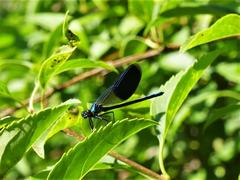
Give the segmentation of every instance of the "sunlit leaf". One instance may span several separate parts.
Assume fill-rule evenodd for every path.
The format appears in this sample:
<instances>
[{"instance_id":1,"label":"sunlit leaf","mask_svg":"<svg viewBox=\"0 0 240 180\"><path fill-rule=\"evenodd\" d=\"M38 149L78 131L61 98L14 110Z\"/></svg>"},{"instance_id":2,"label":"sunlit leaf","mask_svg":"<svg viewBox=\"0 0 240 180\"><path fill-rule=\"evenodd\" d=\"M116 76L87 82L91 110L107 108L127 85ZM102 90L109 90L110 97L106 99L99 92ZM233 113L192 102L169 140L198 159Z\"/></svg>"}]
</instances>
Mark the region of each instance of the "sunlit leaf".
<instances>
[{"instance_id":1,"label":"sunlit leaf","mask_svg":"<svg viewBox=\"0 0 240 180\"><path fill-rule=\"evenodd\" d=\"M114 124L110 123L105 127L95 132L84 141L79 143L72 149L65 154L56 165L53 170L49 173L48 179L68 178L73 179L81 179L96 165L98 161L112 149L130 136L136 133L142 129L146 128L155 124L155 122L153 121L141 119L134 119L132 120L125 120L119 121Z\"/></svg>"},{"instance_id":2,"label":"sunlit leaf","mask_svg":"<svg viewBox=\"0 0 240 180\"><path fill-rule=\"evenodd\" d=\"M217 72L229 81L232 82L234 82L240 84L240 64L238 63L223 63L225 62L218 64L216 68ZM229 73L230 72L232 73Z\"/></svg>"},{"instance_id":3,"label":"sunlit leaf","mask_svg":"<svg viewBox=\"0 0 240 180\"><path fill-rule=\"evenodd\" d=\"M27 20L31 23L41 26L44 28L45 28L49 30L53 30L64 21L64 14L60 13L34 13L36 14L31 14L31 15L27 17Z\"/></svg>"},{"instance_id":4,"label":"sunlit leaf","mask_svg":"<svg viewBox=\"0 0 240 180\"><path fill-rule=\"evenodd\" d=\"M57 44L61 41L62 37L62 24L61 24L52 32L51 33L48 39L44 44L43 51L43 57L46 58L50 56L54 51L54 48L55 50Z\"/></svg>"},{"instance_id":5,"label":"sunlit leaf","mask_svg":"<svg viewBox=\"0 0 240 180\"><path fill-rule=\"evenodd\" d=\"M54 122L60 118L63 114L71 105L77 104L80 102L77 100L69 100L64 103L52 108L48 108L44 110L12 123L7 126L0 131L0 174L3 175L20 160L25 153L30 149L33 144L50 126L54 124Z\"/></svg>"},{"instance_id":6,"label":"sunlit leaf","mask_svg":"<svg viewBox=\"0 0 240 180\"><path fill-rule=\"evenodd\" d=\"M75 107L76 112L75 113L70 110L69 110L65 112L64 113L61 118L58 119L53 125L46 129L46 130L35 142L32 146L32 147L37 154L42 158L45 158L45 153L44 146L47 140L60 131L64 129L69 128L75 125L79 124L79 116L81 111L79 111L80 108Z\"/></svg>"},{"instance_id":7,"label":"sunlit leaf","mask_svg":"<svg viewBox=\"0 0 240 180\"><path fill-rule=\"evenodd\" d=\"M181 51L185 51L192 48L202 44L208 43L214 41L225 38L229 37L238 36L240 35L240 16L236 14L229 14L216 21L212 26L205 30L200 32L195 35L184 44L181 47Z\"/></svg>"},{"instance_id":8,"label":"sunlit leaf","mask_svg":"<svg viewBox=\"0 0 240 180\"><path fill-rule=\"evenodd\" d=\"M49 58L46 60L44 62L41 67L39 74L39 81L42 88L45 88L47 83L48 83L50 79L57 71L67 60L72 54L76 47L66 46L68 45L64 46L63 46L55 53Z\"/></svg>"},{"instance_id":9,"label":"sunlit leaf","mask_svg":"<svg viewBox=\"0 0 240 180\"><path fill-rule=\"evenodd\" d=\"M112 66L102 61L95 61L87 59L72 59L68 61L61 66L55 73L56 74L57 74L67 71L80 68L98 68L100 67L108 70L117 72L117 70Z\"/></svg>"}]
</instances>

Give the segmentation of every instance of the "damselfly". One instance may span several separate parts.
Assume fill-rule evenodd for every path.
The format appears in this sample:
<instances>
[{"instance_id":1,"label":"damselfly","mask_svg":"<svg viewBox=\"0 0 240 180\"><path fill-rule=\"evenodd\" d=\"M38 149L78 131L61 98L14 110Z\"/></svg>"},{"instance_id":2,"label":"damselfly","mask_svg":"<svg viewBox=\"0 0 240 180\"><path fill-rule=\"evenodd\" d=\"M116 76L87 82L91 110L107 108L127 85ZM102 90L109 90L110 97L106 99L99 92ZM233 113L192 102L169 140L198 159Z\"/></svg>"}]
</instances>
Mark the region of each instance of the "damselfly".
<instances>
[{"instance_id":1,"label":"damselfly","mask_svg":"<svg viewBox=\"0 0 240 180\"><path fill-rule=\"evenodd\" d=\"M126 106L143 101L149 99L160 96L164 93L160 92L146 96L145 97L126 102L118 104L115 103L119 102L124 101L128 99L135 91L140 81L141 77L141 70L139 66L135 64L132 64L121 74L109 88L105 90L102 94L92 105L90 109L82 112L82 117L85 119L89 118L89 123L91 128L93 129L94 127L92 118L93 119L94 118L108 122L108 119L104 118L103 116L110 113L114 113L110 110L112 110Z\"/></svg>"}]
</instances>

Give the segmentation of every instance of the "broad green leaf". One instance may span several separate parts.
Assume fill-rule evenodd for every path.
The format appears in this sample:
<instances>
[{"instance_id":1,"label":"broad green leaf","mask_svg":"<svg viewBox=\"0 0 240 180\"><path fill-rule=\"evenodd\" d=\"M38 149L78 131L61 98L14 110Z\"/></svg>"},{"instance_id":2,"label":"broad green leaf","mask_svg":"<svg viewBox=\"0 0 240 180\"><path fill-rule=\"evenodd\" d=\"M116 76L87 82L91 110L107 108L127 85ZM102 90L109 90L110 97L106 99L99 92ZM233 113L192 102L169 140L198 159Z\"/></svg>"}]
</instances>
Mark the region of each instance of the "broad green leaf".
<instances>
[{"instance_id":1,"label":"broad green leaf","mask_svg":"<svg viewBox=\"0 0 240 180\"><path fill-rule=\"evenodd\" d=\"M20 119L15 117L9 116L7 116L0 119L0 129L8 125L14 121L17 120L18 120Z\"/></svg>"},{"instance_id":2,"label":"broad green leaf","mask_svg":"<svg viewBox=\"0 0 240 180\"><path fill-rule=\"evenodd\" d=\"M46 141L54 135L60 131L73 126L79 124L79 118L80 113L78 112L82 112L82 110L80 106L74 108L75 113L71 110L67 110L61 118L60 118L42 134L38 139L32 146L34 150L38 155L39 156L44 159L45 158L45 154L44 147Z\"/></svg>"},{"instance_id":3,"label":"broad green leaf","mask_svg":"<svg viewBox=\"0 0 240 180\"><path fill-rule=\"evenodd\" d=\"M221 75L228 80L228 81L233 82L240 84L240 64L238 63L223 63L225 62L218 64L216 68L216 71Z\"/></svg>"},{"instance_id":4,"label":"broad green leaf","mask_svg":"<svg viewBox=\"0 0 240 180\"><path fill-rule=\"evenodd\" d=\"M70 60L65 63L58 69L56 69L58 70L54 73L57 74L67 71L80 68L105 68L105 69L117 72L117 71L113 66L106 63L102 61L95 61L87 59L72 59Z\"/></svg>"},{"instance_id":5,"label":"broad green leaf","mask_svg":"<svg viewBox=\"0 0 240 180\"><path fill-rule=\"evenodd\" d=\"M207 29L200 32L195 35L191 38L185 43L181 47L181 51L185 51L202 44L208 43L214 41L225 38L229 37L238 36L240 35L240 16L236 14L229 14L216 21L212 26Z\"/></svg>"},{"instance_id":6,"label":"broad green leaf","mask_svg":"<svg viewBox=\"0 0 240 180\"><path fill-rule=\"evenodd\" d=\"M39 74L39 81L42 88L45 88L47 84L51 78L58 70L67 60L72 54L76 47L66 46L68 45L64 46L63 46L55 53L49 58L46 60L44 62L41 67Z\"/></svg>"},{"instance_id":7,"label":"broad green leaf","mask_svg":"<svg viewBox=\"0 0 240 180\"><path fill-rule=\"evenodd\" d=\"M192 66L186 70L178 73L175 77L171 78L165 85L160 88L160 91L164 91L164 95L154 100L153 101L151 109L151 113L154 115L162 115L160 121L161 123L158 128L160 132L159 138L160 142L159 157L160 163L160 167L162 172L167 175L164 167L163 160L163 148L167 133L172 122L177 112L191 90L200 78L205 70L216 58L219 55L220 51L214 51L207 54L202 57Z\"/></svg>"},{"instance_id":8,"label":"broad green leaf","mask_svg":"<svg viewBox=\"0 0 240 180\"><path fill-rule=\"evenodd\" d=\"M36 140L52 125L58 120L71 105L79 104L79 101L73 99L59 105L55 107L46 109L37 113L27 116L27 117L12 123L7 126L0 131L0 174L2 175L6 173L10 168L14 166L31 147Z\"/></svg>"},{"instance_id":9,"label":"broad green leaf","mask_svg":"<svg viewBox=\"0 0 240 180\"><path fill-rule=\"evenodd\" d=\"M50 173L47 179L57 179L61 178L62 179L66 178L71 179L81 179L96 165L98 161L112 149L130 136L136 133L141 130L150 126L152 126L157 123L149 120L139 119L134 119L132 120L125 120L119 121L115 123L109 123L106 127L102 128L96 132L93 132L91 136L90 136L84 141L79 143L62 157Z\"/></svg>"}]
</instances>

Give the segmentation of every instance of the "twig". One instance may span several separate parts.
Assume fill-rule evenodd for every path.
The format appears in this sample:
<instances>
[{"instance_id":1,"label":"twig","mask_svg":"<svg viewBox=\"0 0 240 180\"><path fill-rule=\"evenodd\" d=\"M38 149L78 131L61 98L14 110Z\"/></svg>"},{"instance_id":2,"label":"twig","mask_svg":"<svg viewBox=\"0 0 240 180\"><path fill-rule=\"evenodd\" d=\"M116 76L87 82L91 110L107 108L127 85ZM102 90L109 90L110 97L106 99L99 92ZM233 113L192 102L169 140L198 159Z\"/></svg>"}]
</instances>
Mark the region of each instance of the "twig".
<instances>
[{"instance_id":1,"label":"twig","mask_svg":"<svg viewBox=\"0 0 240 180\"><path fill-rule=\"evenodd\" d=\"M112 151L107 154L115 158L116 159L121 161L136 169L149 176L159 180L166 180L166 178L162 175L160 175L153 171L139 164L134 161L133 161L118 153L113 151Z\"/></svg>"},{"instance_id":2,"label":"twig","mask_svg":"<svg viewBox=\"0 0 240 180\"><path fill-rule=\"evenodd\" d=\"M157 173L139 164L116 152L112 151L107 154L109 155L120 161L121 161L136 169L146 175L148 175L148 176L158 180L167 180L167 178L165 176L157 174ZM76 138L80 141L82 141L86 138L85 137L69 129L64 129L63 131L68 135Z\"/></svg>"},{"instance_id":3,"label":"twig","mask_svg":"<svg viewBox=\"0 0 240 180\"><path fill-rule=\"evenodd\" d=\"M104 69L98 68L88 71L87 71L75 77L59 86L54 89L51 89L47 90L44 97L45 99L53 95L55 92L60 91L69 87L85 79L89 78L98 74L106 72L106 70ZM157 55L164 50L161 47L160 49L152 50L139 54L133 55L118 59L114 61L107 61L107 63L111 64L115 67L119 67L123 65L128 64L132 62L138 61L152 57L156 56ZM14 108L8 108L0 112L0 118L6 116L13 114L13 113L24 106L20 105L19 105ZM41 100L41 96L39 95L38 95L34 98L34 102L38 102ZM22 104L26 107L29 103L29 99L25 99Z\"/></svg>"}]
</instances>

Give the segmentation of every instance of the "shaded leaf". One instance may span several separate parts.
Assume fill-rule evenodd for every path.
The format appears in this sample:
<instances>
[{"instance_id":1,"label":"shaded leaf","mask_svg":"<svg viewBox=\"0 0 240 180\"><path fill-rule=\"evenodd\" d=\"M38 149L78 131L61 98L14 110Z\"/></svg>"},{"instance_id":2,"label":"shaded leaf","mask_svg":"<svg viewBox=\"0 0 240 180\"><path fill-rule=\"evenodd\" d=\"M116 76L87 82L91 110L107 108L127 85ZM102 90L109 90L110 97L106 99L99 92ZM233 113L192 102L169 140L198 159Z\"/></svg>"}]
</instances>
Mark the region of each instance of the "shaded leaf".
<instances>
[{"instance_id":1,"label":"shaded leaf","mask_svg":"<svg viewBox=\"0 0 240 180\"><path fill-rule=\"evenodd\" d=\"M139 119L134 119L132 120L125 120L119 121L115 123L109 123L106 127L102 128L96 132L95 132L84 141L79 143L73 148L64 155L49 174L48 179L57 179L61 178L80 179L84 177L97 163L98 161L112 149L130 136L136 133L142 129L146 128L155 124L154 121Z\"/></svg>"},{"instance_id":2,"label":"shaded leaf","mask_svg":"<svg viewBox=\"0 0 240 180\"><path fill-rule=\"evenodd\" d=\"M15 104L13 103L17 102L19 103L20 101L18 100L13 96L12 95L9 91L7 85L4 83L0 81L0 105L5 104Z\"/></svg>"},{"instance_id":3,"label":"shaded leaf","mask_svg":"<svg viewBox=\"0 0 240 180\"><path fill-rule=\"evenodd\" d=\"M207 120L207 121L204 126L204 130L216 121L220 119L226 118L228 116L232 113L238 111L240 108L240 104L234 104L232 105L228 105L228 106L216 109L213 110L210 114Z\"/></svg>"}]
</instances>

